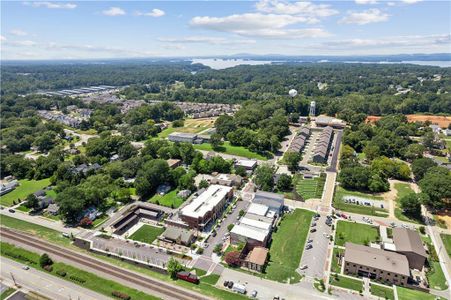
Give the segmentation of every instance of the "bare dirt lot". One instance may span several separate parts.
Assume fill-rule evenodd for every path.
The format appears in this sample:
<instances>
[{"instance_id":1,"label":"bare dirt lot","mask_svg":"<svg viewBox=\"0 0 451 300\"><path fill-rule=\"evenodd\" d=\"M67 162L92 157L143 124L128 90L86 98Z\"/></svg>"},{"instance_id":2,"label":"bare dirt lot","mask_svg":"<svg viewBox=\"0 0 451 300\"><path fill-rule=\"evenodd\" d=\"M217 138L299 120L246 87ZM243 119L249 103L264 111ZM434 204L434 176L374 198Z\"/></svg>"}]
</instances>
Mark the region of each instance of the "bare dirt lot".
<instances>
[{"instance_id":1,"label":"bare dirt lot","mask_svg":"<svg viewBox=\"0 0 451 300\"><path fill-rule=\"evenodd\" d=\"M451 116L445 116L425 115L421 115L413 114L411 115L406 115L407 117L409 122L422 122L429 121L433 124L436 124L443 128L446 128L451 122ZM380 119L382 117L376 116L368 116L366 120L366 121L371 123L376 121Z\"/></svg>"}]
</instances>

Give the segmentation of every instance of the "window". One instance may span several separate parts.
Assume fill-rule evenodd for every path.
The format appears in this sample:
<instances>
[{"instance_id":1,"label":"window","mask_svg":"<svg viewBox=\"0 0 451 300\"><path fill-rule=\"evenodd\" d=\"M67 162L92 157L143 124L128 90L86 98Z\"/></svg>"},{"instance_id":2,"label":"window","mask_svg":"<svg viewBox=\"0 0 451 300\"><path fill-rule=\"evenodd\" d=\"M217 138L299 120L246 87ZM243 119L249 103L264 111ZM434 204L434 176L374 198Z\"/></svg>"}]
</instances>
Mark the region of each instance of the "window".
<instances>
[{"instance_id":1,"label":"window","mask_svg":"<svg viewBox=\"0 0 451 300\"><path fill-rule=\"evenodd\" d=\"M395 273L394 277L398 277L397 273L396 275Z\"/></svg>"},{"instance_id":2,"label":"window","mask_svg":"<svg viewBox=\"0 0 451 300\"><path fill-rule=\"evenodd\" d=\"M391 275L390 271L389 273L388 271L387 275Z\"/></svg>"}]
</instances>

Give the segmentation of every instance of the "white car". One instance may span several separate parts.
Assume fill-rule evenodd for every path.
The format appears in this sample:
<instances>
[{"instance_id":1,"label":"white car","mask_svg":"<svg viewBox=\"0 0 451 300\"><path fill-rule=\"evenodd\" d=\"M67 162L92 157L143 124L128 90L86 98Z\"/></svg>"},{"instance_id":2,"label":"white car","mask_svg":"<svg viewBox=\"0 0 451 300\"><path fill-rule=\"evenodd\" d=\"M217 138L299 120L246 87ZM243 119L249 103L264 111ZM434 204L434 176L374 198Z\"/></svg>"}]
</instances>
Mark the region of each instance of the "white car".
<instances>
[{"instance_id":1,"label":"white car","mask_svg":"<svg viewBox=\"0 0 451 300\"><path fill-rule=\"evenodd\" d=\"M25 265L21 267L23 268L21 269L25 270L29 270L30 269L29 266Z\"/></svg>"},{"instance_id":2,"label":"white car","mask_svg":"<svg viewBox=\"0 0 451 300\"><path fill-rule=\"evenodd\" d=\"M307 265L303 265L303 267L302 265L300 269L303 270L307 269L309 267Z\"/></svg>"}]
</instances>

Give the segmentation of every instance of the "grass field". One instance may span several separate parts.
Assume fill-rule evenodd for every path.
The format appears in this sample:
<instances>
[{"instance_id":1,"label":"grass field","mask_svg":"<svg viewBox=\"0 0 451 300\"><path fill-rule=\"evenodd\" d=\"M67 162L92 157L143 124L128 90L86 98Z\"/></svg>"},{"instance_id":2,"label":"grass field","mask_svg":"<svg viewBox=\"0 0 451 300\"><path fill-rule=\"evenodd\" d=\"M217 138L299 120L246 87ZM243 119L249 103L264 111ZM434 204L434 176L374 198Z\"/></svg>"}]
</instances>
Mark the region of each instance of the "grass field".
<instances>
[{"instance_id":1,"label":"grass field","mask_svg":"<svg viewBox=\"0 0 451 300\"><path fill-rule=\"evenodd\" d=\"M267 160L268 158L260 154L251 151L241 146L235 146L231 145L227 140L223 145L214 150L214 151L231 155L233 155L247 158L252 159ZM209 151L213 151L211 144L207 143L202 143L204 144L197 144L193 145L195 149L200 150Z\"/></svg>"},{"instance_id":2,"label":"grass field","mask_svg":"<svg viewBox=\"0 0 451 300\"><path fill-rule=\"evenodd\" d=\"M322 196L323 191L326 178L325 176L320 176L322 177L318 177L311 179L307 179L299 178L299 176L296 180L296 190L299 195L301 195L304 200L306 200L314 198L320 199Z\"/></svg>"},{"instance_id":3,"label":"grass field","mask_svg":"<svg viewBox=\"0 0 451 300\"><path fill-rule=\"evenodd\" d=\"M394 298L394 292L393 288L389 287L386 287L379 285L372 284L370 288L370 290L371 294L384 299L393 300Z\"/></svg>"},{"instance_id":4,"label":"grass field","mask_svg":"<svg viewBox=\"0 0 451 300\"><path fill-rule=\"evenodd\" d=\"M67 238L63 237L61 233L55 230L39 225L31 223L14 218L4 215L2 215L0 219L0 224L3 226L23 231L28 233L42 238L55 243L63 245L69 245L71 241Z\"/></svg>"},{"instance_id":5,"label":"grass field","mask_svg":"<svg viewBox=\"0 0 451 300\"><path fill-rule=\"evenodd\" d=\"M6 289L2 292L1 292L0 296L0 300L4 300L5 299L15 292L16 290L13 288L10 287Z\"/></svg>"},{"instance_id":6,"label":"grass field","mask_svg":"<svg viewBox=\"0 0 451 300\"><path fill-rule=\"evenodd\" d=\"M203 282L208 284L215 285L219 279L220 277L220 275L215 274L212 274L205 276L200 279Z\"/></svg>"},{"instance_id":7,"label":"grass field","mask_svg":"<svg viewBox=\"0 0 451 300\"><path fill-rule=\"evenodd\" d=\"M397 191L397 198L395 203L396 207L395 208L395 217L399 220L407 222L410 222L418 224L423 224L423 221L418 219L413 218L404 214L402 210L399 206L399 200L403 197L411 193L414 193L409 184L405 183L395 183L394 187Z\"/></svg>"},{"instance_id":8,"label":"grass field","mask_svg":"<svg viewBox=\"0 0 451 300\"><path fill-rule=\"evenodd\" d=\"M213 128L216 118L207 118L203 119L186 119L184 122L184 126L182 127L172 127L172 125L160 132L158 136L161 138L167 138L168 135L174 132L195 133L199 133L210 128Z\"/></svg>"},{"instance_id":9,"label":"grass field","mask_svg":"<svg viewBox=\"0 0 451 300\"><path fill-rule=\"evenodd\" d=\"M285 215L277 230L273 235L269 253L270 257L266 272L265 277L269 279L281 282L286 282L290 279L290 283L300 282L301 276L295 271L299 266L300 261L304 248L311 222L314 213L306 210L296 209L293 213Z\"/></svg>"},{"instance_id":10,"label":"grass field","mask_svg":"<svg viewBox=\"0 0 451 300\"><path fill-rule=\"evenodd\" d=\"M156 227L144 224L136 231L129 237L130 239L150 244L161 234L162 234L164 230L165 229L160 227Z\"/></svg>"},{"instance_id":11,"label":"grass field","mask_svg":"<svg viewBox=\"0 0 451 300\"><path fill-rule=\"evenodd\" d=\"M330 279L329 283L332 285L348 289L354 290L360 292L363 288L363 282L359 280L346 277L337 275L338 276L331 276Z\"/></svg>"},{"instance_id":12,"label":"grass field","mask_svg":"<svg viewBox=\"0 0 451 300\"><path fill-rule=\"evenodd\" d=\"M155 203L163 206L175 208L177 208L185 201L181 198L177 196L177 190L173 190L168 193L162 196L158 194L156 194L152 197L149 200L149 202Z\"/></svg>"},{"instance_id":13,"label":"grass field","mask_svg":"<svg viewBox=\"0 0 451 300\"><path fill-rule=\"evenodd\" d=\"M351 191L347 190L342 187L338 186L336 189L333 201L333 206L337 209L348 212L362 214L366 215L381 216L387 216L389 212L385 209L369 206L350 204L344 202L343 199L344 196L353 196L370 199L377 200L383 200L382 197L355 191Z\"/></svg>"},{"instance_id":14,"label":"grass field","mask_svg":"<svg viewBox=\"0 0 451 300\"><path fill-rule=\"evenodd\" d=\"M442 240L447 252L449 257L451 258L451 235L446 234L442 234L440 235L442 239Z\"/></svg>"},{"instance_id":15,"label":"grass field","mask_svg":"<svg viewBox=\"0 0 451 300\"><path fill-rule=\"evenodd\" d=\"M444 290L448 288L448 286L446 282L446 279L440 264L438 261L434 261L430 260L430 265L431 269L432 270L427 273L427 277L430 287L436 289L440 290Z\"/></svg>"},{"instance_id":16,"label":"grass field","mask_svg":"<svg viewBox=\"0 0 451 300\"><path fill-rule=\"evenodd\" d=\"M399 286L395 289L397 289L398 299L401 300L432 300L436 299L436 296L423 292L416 290L400 287ZM440 297L440 299L445 299L441 297Z\"/></svg>"},{"instance_id":17,"label":"grass field","mask_svg":"<svg viewBox=\"0 0 451 300\"><path fill-rule=\"evenodd\" d=\"M28 195L33 193L50 185L50 180L48 177L47 179L37 180L26 180L28 179L19 180L19 186L11 192L0 197L0 204L6 206L11 206L13 203L13 201L21 200L25 199Z\"/></svg>"},{"instance_id":18,"label":"grass field","mask_svg":"<svg viewBox=\"0 0 451 300\"><path fill-rule=\"evenodd\" d=\"M339 255L343 255L344 253L344 249L338 248L334 248L333 250L333 254L331 268L331 272L336 273L340 273L341 270L341 266L338 264L339 260Z\"/></svg>"},{"instance_id":19,"label":"grass field","mask_svg":"<svg viewBox=\"0 0 451 300\"><path fill-rule=\"evenodd\" d=\"M106 214L105 214L101 215L102 216L96 218L93 222L92 227L95 228L99 227L101 225L108 220L109 216Z\"/></svg>"},{"instance_id":20,"label":"grass field","mask_svg":"<svg viewBox=\"0 0 451 300\"><path fill-rule=\"evenodd\" d=\"M46 271L46 273L53 275L104 295L111 297L114 291L118 291L129 295L132 299L155 300L160 298L149 295L135 289L122 285L118 283L101 277L89 272L73 267L73 266L58 262L54 262L52 271L50 272ZM1 245L1 255L23 263L27 263L34 268L43 271L39 264L39 255L30 251L2 242ZM56 271L63 271L67 274L64 276L59 276Z\"/></svg>"},{"instance_id":21,"label":"grass field","mask_svg":"<svg viewBox=\"0 0 451 300\"><path fill-rule=\"evenodd\" d=\"M347 242L363 245L367 243L376 241L379 237L378 228L370 225L343 221L339 220L337 226L335 240L336 245L343 246Z\"/></svg>"}]
</instances>

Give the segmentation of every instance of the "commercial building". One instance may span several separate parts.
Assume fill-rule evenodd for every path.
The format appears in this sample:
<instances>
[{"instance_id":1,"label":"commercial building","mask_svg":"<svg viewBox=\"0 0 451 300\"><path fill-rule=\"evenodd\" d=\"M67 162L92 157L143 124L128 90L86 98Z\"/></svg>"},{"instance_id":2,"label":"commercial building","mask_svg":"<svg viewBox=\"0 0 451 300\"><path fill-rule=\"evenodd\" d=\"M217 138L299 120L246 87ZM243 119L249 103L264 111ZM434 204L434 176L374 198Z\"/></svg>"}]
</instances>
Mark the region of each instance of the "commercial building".
<instances>
[{"instance_id":1,"label":"commercial building","mask_svg":"<svg viewBox=\"0 0 451 300\"><path fill-rule=\"evenodd\" d=\"M168 139L173 142L179 142L194 143L197 137L197 134L189 133L178 132L174 132L168 135Z\"/></svg>"},{"instance_id":2,"label":"commercial building","mask_svg":"<svg viewBox=\"0 0 451 300\"><path fill-rule=\"evenodd\" d=\"M201 230L210 222L215 220L220 214L222 212L227 201L233 197L233 188L231 187L219 185L210 185L206 191L201 194L190 203L181 209L180 214L181 220L187 224L191 228Z\"/></svg>"},{"instance_id":3,"label":"commercial building","mask_svg":"<svg viewBox=\"0 0 451 300\"><path fill-rule=\"evenodd\" d=\"M250 171L254 170L255 169L257 165L257 161L255 160L250 160L240 159L235 162L235 167L242 167L247 170Z\"/></svg>"},{"instance_id":4,"label":"commercial building","mask_svg":"<svg viewBox=\"0 0 451 300\"><path fill-rule=\"evenodd\" d=\"M216 176L211 179L210 178L210 183L213 184L218 184L228 186L234 186L238 187L241 186L243 180L241 176L233 174L217 174Z\"/></svg>"},{"instance_id":5,"label":"commercial building","mask_svg":"<svg viewBox=\"0 0 451 300\"><path fill-rule=\"evenodd\" d=\"M397 252L406 256L409 263L409 267L412 269L422 270L424 265L427 258L427 254L422 242L421 238L418 232L409 229L403 228L393 228L393 241L395 245Z\"/></svg>"},{"instance_id":6,"label":"commercial building","mask_svg":"<svg viewBox=\"0 0 451 300\"><path fill-rule=\"evenodd\" d=\"M345 252L343 262L345 275L346 274L356 275L382 281L386 283L394 284L403 286L407 285L407 281L410 275L408 258L401 254L376 248L355 244L347 242L345 245Z\"/></svg>"},{"instance_id":7,"label":"commercial building","mask_svg":"<svg viewBox=\"0 0 451 300\"><path fill-rule=\"evenodd\" d=\"M193 241L194 243L195 237L191 230L185 229L178 227L172 226L168 226L162 235L164 241L165 240L174 243L186 246L190 246Z\"/></svg>"},{"instance_id":8,"label":"commercial building","mask_svg":"<svg viewBox=\"0 0 451 300\"><path fill-rule=\"evenodd\" d=\"M338 129L342 129L346 126L346 122L345 122L342 120L336 118L325 116L317 116L315 120L316 126L321 127L325 127L329 126Z\"/></svg>"},{"instance_id":9,"label":"commercial building","mask_svg":"<svg viewBox=\"0 0 451 300\"><path fill-rule=\"evenodd\" d=\"M8 193L14 190L19 184L17 180L14 180L5 184L1 184L0 187L0 196Z\"/></svg>"},{"instance_id":10,"label":"commercial building","mask_svg":"<svg viewBox=\"0 0 451 300\"><path fill-rule=\"evenodd\" d=\"M333 131L332 127L328 126L329 127L324 128L320 136L315 148L312 158L313 161L319 163L326 163L327 161L329 149L331 144L333 135Z\"/></svg>"},{"instance_id":11,"label":"commercial building","mask_svg":"<svg viewBox=\"0 0 451 300\"><path fill-rule=\"evenodd\" d=\"M251 249L258 246L265 247L269 241L270 235L270 230L257 227L247 224L243 223L239 223L232 228L230 235L231 243L236 244L244 243L248 245Z\"/></svg>"},{"instance_id":12,"label":"commercial building","mask_svg":"<svg viewBox=\"0 0 451 300\"><path fill-rule=\"evenodd\" d=\"M266 205L269 209L273 211L277 214L279 214L282 212L284 205L284 196L280 194L269 192L261 191L257 191L252 202L258 204Z\"/></svg>"},{"instance_id":13,"label":"commercial building","mask_svg":"<svg viewBox=\"0 0 451 300\"><path fill-rule=\"evenodd\" d=\"M160 219L164 212L168 213L171 210L149 203L137 203L139 204L133 205L111 224L111 227L114 233L120 235L124 233L132 227L139 222L140 219L144 219L156 221Z\"/></svg>"}]
</instances>

